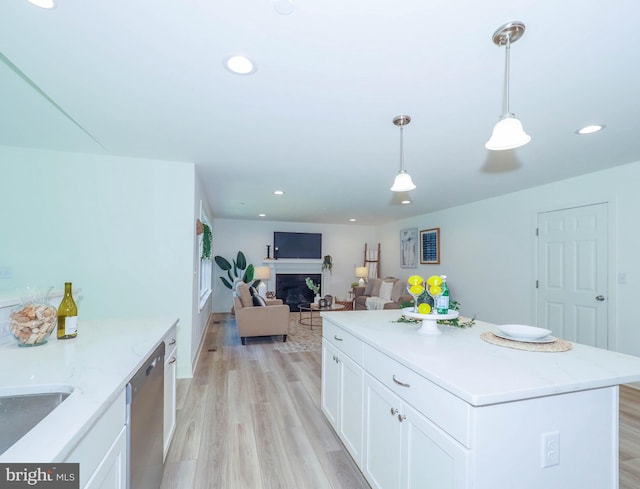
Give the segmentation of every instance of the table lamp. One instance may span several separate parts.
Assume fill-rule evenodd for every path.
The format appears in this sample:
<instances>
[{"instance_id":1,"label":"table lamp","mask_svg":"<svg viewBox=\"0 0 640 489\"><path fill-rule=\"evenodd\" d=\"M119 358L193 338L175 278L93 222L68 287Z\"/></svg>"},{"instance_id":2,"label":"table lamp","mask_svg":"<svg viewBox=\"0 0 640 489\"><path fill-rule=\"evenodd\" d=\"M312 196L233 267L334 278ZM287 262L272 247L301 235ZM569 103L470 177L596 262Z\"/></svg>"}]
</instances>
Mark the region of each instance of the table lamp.
<instances>
[{"instance_id":1,"label":"table lamp","mask_svg":"<svg viewBox=\"0 0 640 489\"><path fill-rule=\"evenodd\" d=\"M359 285L361 286L365 286L366 282L366 280L365 280L368 276L368 271L367 267L362 266L364 267L356 267L355 276L360 279L359 280Z\"/></svg>"},{"instance_id":2,"label":"table lamp","mask_svg":"<svg viewBox=\"0 0 640 489\"><path fill-rule=\"evenodd\" d=\"M270 267L266 266L255 267L254 279L259 279L260 281L257 287L257 290L260 296L266 299L267 287L266 281L271 279L271 271Z\"/></svg>"}]
</instances>

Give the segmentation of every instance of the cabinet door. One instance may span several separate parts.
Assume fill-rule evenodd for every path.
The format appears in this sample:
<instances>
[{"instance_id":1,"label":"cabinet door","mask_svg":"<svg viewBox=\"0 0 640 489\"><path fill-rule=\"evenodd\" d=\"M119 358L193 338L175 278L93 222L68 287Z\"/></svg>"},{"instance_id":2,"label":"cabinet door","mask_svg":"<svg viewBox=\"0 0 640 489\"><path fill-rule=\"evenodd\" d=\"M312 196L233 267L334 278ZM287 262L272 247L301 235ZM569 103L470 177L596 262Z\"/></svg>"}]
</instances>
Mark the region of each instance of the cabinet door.
<instances>
[{"instance_id":1,"label":"cabinet door","mask_svg":"<svg viewBox=\"0 0 640 489\"><path fill-rule=\"evenodd\" d=\"M467 467L469 459L469 451L407 404L404 404L402 410L402 464L401 468L402 480L401 489L467 489Z\"/></svg>"},{"instance_id":2,"label":"cabinet door","mask_svg":"<svg viewBox=\"0 0 640 489\"><path fill-rule=\"evenodd\" d=\"M175 334L175 328L172 336L165 340L167 353L165 357L164 386L164 409L163 432L163 461L166 457L175 428L176 420L176 400L177 366L177 352Z\"/></svg>"},{"instance_id":3,"label":"cabinet door","mask_svg":"<svg viewBox=\"0 0 640 489\"><path fill-rule=\"evenodd\" d=\"M110 448L83 489L126 489L127 484L126 477L126 425L121 431Z\"/></svg>"},{"instance_id":4,"label":"cabinet door","mask_svg":"<svg viewBox=\"0 0 640 489\"><path fill-rule=\"evenodd\" d=\"M398 418L401 407L401 400L387 388L370 376L365 374L365 444L363 466L363 472L369 483L374 489L395 489L400 487L401 449L402 424Z\"/></svg>"},{"instance_id":5,"label":"cabinet door","mask_svg":"<svg viewBox=\"0 0 640 489\"><path fill-rule=\"evenodd\" d=\"M323 339L322 362L322 375L321 406L323 412L334 429L338 432L338 421L340 397L340 369L337 350L327 341Z\"/></svg>"},{"instance_id":6,"label":"cabinet door","mask_svg":"<svg viewBox=\"0 0 640 489\"><path fill-rule=\"evenodd\" d=\"M338 420L338 433L344 444L356 462L358 467L362 467L363 428L364 408L364 374L362 368L343 353L339 353L338 360L340 372L340 408Z\"/></svg>"}]
</instances>

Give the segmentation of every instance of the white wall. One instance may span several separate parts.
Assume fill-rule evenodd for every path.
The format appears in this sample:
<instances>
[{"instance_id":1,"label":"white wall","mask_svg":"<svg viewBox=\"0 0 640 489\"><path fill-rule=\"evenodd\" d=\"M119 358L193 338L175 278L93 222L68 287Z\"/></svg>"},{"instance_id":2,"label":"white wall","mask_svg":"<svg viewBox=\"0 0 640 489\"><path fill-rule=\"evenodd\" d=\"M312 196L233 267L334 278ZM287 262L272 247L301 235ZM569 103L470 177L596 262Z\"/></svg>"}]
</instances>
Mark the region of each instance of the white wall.
<instances>
[{"instance_id":1,"label":"white wall","mask_svg":"<svg viewBox=\"0 0 640 489\"><path fill-rule=\"evenodd\" d=\"M640 260L637 250L640 239L637 214L640 210L640 193L637 188L640 177L640 163L632 163L624 166L425 215L381 226L377 230L377 239L381 241L384 263L395 265L390 271L393 276L406 277L415 272L428 276L434 274L446 274L452 290L452 296L461 302L461 313L470 316L476 313L479 319L497 323L514 323L535 324L535 255L536 251L535 232L537 214L541 212L607 201L609 210L610 246L609 282L610 338L609 348L615 350L640 356L640 330L637 326L634 304L640 294ZM439 227L441 231L441 265L419 265L417 269L401 269L399 262L399 230L411 227L423 229ZM626 273L627 284L617 284L618 273Z\"/></svg>"},{"instance_id":2,"label":"white wall","mask_svg":"<svg viewBox=\"0 0 640 489\"><path fill-rule=\"evenodd\" d=\"M0 209L2 236L0 243L0 267L8 267L12 277L0 279L0 290L21 290L25 285L53 286L60 289L67 280L83 291L79 306L79 334L82 335L82 318L93 319L116 317L161 317L171 321L179 317L179 374L190 375L193 304L194 231L195 173L194 164L0 147L0 174L1 178Z\"/></svg>"},{"instance_id":3,"label":"white wall","mask_svg":"<svg viewBox=\"0 0 640 489\"><path fill-rule=\"evenodd\" d=\"M323 279L324 285L322 292L340 298L346 298L351 284L355 279L355 267L363 264L365 243L373 244L375 240L374 228L370 226L321 224L261 221L214 219L213 226L213 255L221 255L230 261L235 258L238 251L243 251L248 262L256 266L262 266L262 261L267 255L267 244L271 245L271 257L273 257L273 231L305 232L322 233L323 237L322 255L330 254L333 258L333 269L331 274L325 271ZM232 305L231 291L222 284L219 277L226 274L215 265L214 271L213 311L218 312L229 312ZM269 290L274 290L275 281L272 279ZM384 272L385 263L381 265Z\"/></svg>"}]
</instances>

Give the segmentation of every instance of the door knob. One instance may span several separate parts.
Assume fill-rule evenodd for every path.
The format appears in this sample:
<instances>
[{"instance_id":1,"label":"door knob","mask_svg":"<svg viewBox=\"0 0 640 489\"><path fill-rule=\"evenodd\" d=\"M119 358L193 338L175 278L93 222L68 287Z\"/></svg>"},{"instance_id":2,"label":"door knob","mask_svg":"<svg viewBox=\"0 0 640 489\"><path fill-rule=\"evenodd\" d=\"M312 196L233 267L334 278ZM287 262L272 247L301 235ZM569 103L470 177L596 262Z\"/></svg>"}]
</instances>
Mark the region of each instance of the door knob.
<instances>
[{"instance_id":1,"label":"door knob","mask_svg":"<svg viewBox=\"0 0 640 489\"><path fill-rule=\"evenodd\" d=\"M598 301L604 301L605 299L606 298L602 295L599 295L594 298Z\"/></svg>"}]
</instances>

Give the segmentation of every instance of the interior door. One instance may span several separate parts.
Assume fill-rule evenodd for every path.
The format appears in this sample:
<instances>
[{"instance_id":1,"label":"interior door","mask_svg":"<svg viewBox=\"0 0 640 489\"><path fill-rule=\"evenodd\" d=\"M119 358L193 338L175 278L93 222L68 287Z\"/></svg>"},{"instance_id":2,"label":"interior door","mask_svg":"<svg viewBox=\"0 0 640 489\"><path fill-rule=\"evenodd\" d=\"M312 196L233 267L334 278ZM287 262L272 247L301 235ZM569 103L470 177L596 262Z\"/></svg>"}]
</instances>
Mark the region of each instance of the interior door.
<instances>
[{"instance_id":1,"label":"interior door","mask_svg":"<svg viewBox=\"0 0 640 489\"><path fill-rule=\"evenodd\" d=\"M608 348L608 297L607 282L608 244L607 203L603 203L542 213L538 214L538 279L537 310L538 326L553 330L553 335L567 340L603 348Z\"/></svg>"}]
</instances>

